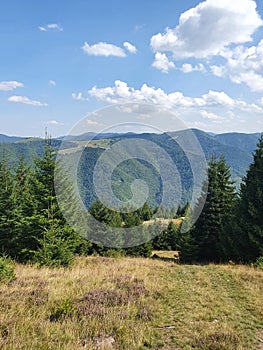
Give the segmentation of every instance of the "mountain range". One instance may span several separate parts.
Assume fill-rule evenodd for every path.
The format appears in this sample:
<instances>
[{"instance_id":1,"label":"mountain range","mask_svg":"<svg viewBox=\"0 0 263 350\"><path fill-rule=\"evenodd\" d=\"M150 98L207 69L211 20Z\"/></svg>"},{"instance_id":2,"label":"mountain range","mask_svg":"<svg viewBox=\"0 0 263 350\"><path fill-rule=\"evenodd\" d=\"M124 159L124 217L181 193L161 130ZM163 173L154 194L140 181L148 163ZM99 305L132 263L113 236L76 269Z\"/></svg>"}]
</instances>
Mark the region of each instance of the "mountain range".
<instances>
[{"instance_id":1,"label":"mountain range","mask_svg":"<svg viewBox=\"0 0 263 350\"><path fill-rule=\"evenodd\" d=\"M64 157L68 157L69 161L76 152L81 153L80 161L81 167L79 172L84 195L84 200L88 207L95 198L93 186L91 184L93 178L92 175L96 162L105 149L109 149L115 142L126 139L142 139L149 140L165 149L174 161L182 176L183 186L183 190L186 194L184 199L187 199L187 194L191 187L191 170L184 153L175 142L171 143L171 138L174 140L179 137L187 137L187 130L166 133L164 134L154 134L148 133L136 134L132 133L122 134L113 134L115 133L102 134L88 133L76 136L69 136L57 138L52 140L53 147ZM239 185L253 159L253 152L256 148L260 133L249 134L243 133L236 133L212 134L196 129L190 129L199 142L207 161L213 156L218 157L222 155L225 157L226 163L230 165L233 180ZM134 179L141 178L152 183L153 188L152 199L152 204L158 204L161 188L159 181L158 174L144 162L139 160L133 160L129 163L127 161L120 165L113 177L113 187L121 199L126 199L131 196L129 185ZM0 152L6 159L9 166L11 167L16 166L20 156L30 165L34 158L43 154L45 140L38 138L26 138L14 136L9 136L0 134ZM142 150L142 151L147 158L147 150Z\"/></svg>"}]
</instances>

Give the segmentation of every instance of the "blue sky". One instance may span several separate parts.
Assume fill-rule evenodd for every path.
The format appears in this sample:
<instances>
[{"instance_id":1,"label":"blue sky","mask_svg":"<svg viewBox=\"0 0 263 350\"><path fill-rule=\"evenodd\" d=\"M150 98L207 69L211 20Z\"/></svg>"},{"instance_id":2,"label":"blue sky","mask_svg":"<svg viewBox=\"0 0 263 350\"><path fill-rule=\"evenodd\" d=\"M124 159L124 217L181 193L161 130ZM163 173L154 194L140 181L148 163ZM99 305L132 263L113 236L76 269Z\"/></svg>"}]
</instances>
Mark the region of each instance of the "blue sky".
<instances>
[{"instance_id":1,"label":"blue sky","mask_svg":"<svg viewBox=\"0 0 263 350\"><path fill-rule=\"evenodd\" d=\"M255 132L263 130L263 1L244 0L166 1L155 0L135 1L92 1L82 0L68 1L48 0L44 1L10 0L0 3L0 40L1 44L0 67L0 112L1 124L0 133L28 136L43 136L46 126L53 136L65 134L86 114L104 106L119 103L139 102L153 104L168 109L189 126L215 132L239 131L244 132ZM170 126L163 120L164 129Z\"/></svg>"}]
</instances>

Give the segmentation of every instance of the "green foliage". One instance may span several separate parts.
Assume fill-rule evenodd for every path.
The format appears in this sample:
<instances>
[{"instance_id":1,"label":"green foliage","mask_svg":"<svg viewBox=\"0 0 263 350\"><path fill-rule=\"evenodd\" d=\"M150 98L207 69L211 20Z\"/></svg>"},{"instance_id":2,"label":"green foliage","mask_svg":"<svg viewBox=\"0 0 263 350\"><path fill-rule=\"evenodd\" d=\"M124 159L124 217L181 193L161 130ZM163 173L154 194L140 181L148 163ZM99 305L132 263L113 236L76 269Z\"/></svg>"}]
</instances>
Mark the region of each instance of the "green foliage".
<instances>
[{"instance_id":1,"label":"green foliage","mask_svg":"<svg viewBox=\"0 0 263 350\"><path fill-rule=\"evenodd\" d=\"M0 250L10 255L14 254L14 244L16 233L16 211L15 204L13 198L13 178L10 171L8 170L6 165L6 161L2 161L4 162L0 162L0 214Z\"/></svg>"},{"instance_id":2,"label":"green foliage","mask_svg":"<svg viewBox=\"0 0 263 350\"><path fill-rule=\"evenodd\" d=\"M100 222L112 227L121 227L122 222L122 218L120 214L116 211L108 208L100 201L98 200L92 204L89 212L94 218Z\"/></svg>"},{"instance_id":3,"label":"green foliage","mask_svg":"<svg viewBox=\"0 0 263 350\"><path fill-rule=\"evenodd\" d=\"M241 184L240 197L237 204L236 215L235 219L236 223L232 239L237 247L236 252L236 258L246 262L250 262L255 260L259 257L263 255L263 191L263 135L259 140L257 149L254 154L253 162L250 166L244 179L244 182Z\"/></svg>"},{"instance_id":4,"label":"green foliage","mask_svg":"<svg viewBox=\"0 0 263 350\"><path fill-rule=\"evenodd\" d=\"M125 254L124 250L120 249L107 249L103 254L103 256L114 258L119 258L124 256Z\"/></svg>"},{"instance_id":5,"label":"green foliage","mask_svg":"<svg viewBox=\"0 0 263 350\"><path fill-rule=\"evenodd\" d=\"M257 258L255 262L256 263L253 263L254 268L255 267L263 270L263 256L261 256Z\"/></svg>"},{"instance_id":6,"label":"green foliage","mask_svg":"<svg viewBox=\"0 0 263 350\"><path fill-rule=\"evenodd\" d=\"M158 235L154 238L152 242L153 248L155 250L180 250L179 247L179 231L178 227L175 226L172 221L171 221L166 229L165 229Z\"/></svg>"},{"instance_id":7,"label":"green foliage","mask_svg":"<svg viewBox=\"0 0 263 350\"><path fill-rule=\"evenodd\" d=\"M125 249L125 252L127 256L136 257L150 257L152 252L152 245L150 241L148 241L148 242L128 248Z\"/></svg>"},{"instance_id":8,"label":"green foliage","mask_svg":"<svg viewBox=\"0 0 263 350\"><path fill-rule=\"evenodd\" d=\"M29 169L21 158L17 167L12 174L7 168L5 160L0 163L0 210L1 214L0 219L0 242L1 250L10 256L22 262L36 262L41 265L48 265L53 266L62 265L67 266L72 260L75 252L82 241L79 235L77 235L67 223L63 216L58 204L54 186L54 173L56 165L55 158L55 153L50 139L46 139L45 148L43 157L35 159L35 165L33 169ZM70 190L70 184L68 188Z\"/></svg>"},{"instance_id":9,"label":"green foliage","mask_svg":"<svg viewBox=\"0 0 263 350\"><path fill-rule=\"evenodd\" d=\"M64 320L72 316L76 309L76 308L73 304L71 299L70 298L66 298L58 303L58 305L51 310L51 313L49 318L51 322L63 321Z\"/></svg>"},{"instance_id":10,"label":"green foliage","mask_svg":"<svg viewBox=\"0 0 263 350\"><path fill-rule=\"evenodd\" d=\"M236 198L229 168L222 156L218 161L213 157L209 164L208 175L208 191L204 193L200 200L205 202L203 211L192 230L184 234L171 222L163 232L151 241L151 227L141 223L151 219L155 214L161 197L162 187L158 173L145 162L136 159L119 165L113 175L113 190L116 196L125 201L130 199L130 184L137 178L145 179L150 189L149 201L139 209L123 208L122 212L108 208L95 197L92 181L93 170L97 160L101 153L102 149L88 149L84 151L79 164L79 183L83 198L94 218L108 226L107 246L126 246L131 248L121 249L110 249L87 241L79 236L67 223L59 206L54 184L54 171L59 165L55 160L56 150L60 143L46 139L45 141L27 140L23 145L20 158L13 162L13 156L9 157L10 153L3 152L3 159L0 164L0 251L21 262L33 261L40 265L59 266L68 266L76 254L97 254L111 256L127 255L134 256L150 256L152 249L179 250L181 261L187 262L196 261L219 261L231 259L246 262L253 262L263 254L263 182L263 138L261 137L254 155L254 159L241 186L240 198ZM160 206L157 214L164 218L171 219L184 216L189 209L187 197L192 187L192 173L185 155L167 135L147 135L149 139L163 146L178 166L182 178L183 188L183 203L176 209L172 201L167 208ZM63 211L69 213L73 221L79 221L75 196L70 181L61 172L61 181L67 188L68 197ZM105 232L99 224L93 231L92 241L100 242L105 239ZM134 228L133 236L121 236L115 228ZM29 159L24 147L30 147L31 142L34 146ZM13 146L13 155L17 157L18 146ZM205 136L197 132L198 138L202 140ZM32 161L33 154L42 155ZM11 164L16 164L16 168L10 168ZM136 245L143 241L148 243ZM33 163L31 167L27 167L29 163ZM68 147L73 147L69 141Z\"/></svg>"},{"instance_id":11,"label":"green foliage","mask_svg":"<svg viewBox=\"0 0 263 350\"><path fill-rule=\"evenodd\" d=\"M163 230L160 235L156 236L152 241L152 246L154 250L166 250L179 251L180 259L181 262L191 262L196 259L196 247L195 242L192 236L189 231L187 232L181 232L181 225L177 226L171 221L166 229Z\"/></svg>"},{"instance_id":12,"label":"green foliage","mask_svg":"<svg viewBox=\"0 0 263 350\"><path fill-rule=\"evenodd\" d=\"M14 270L14 265L12 261L8 258L5 256L1 256L0 259L0 281L12 281L16 279L15 273Z\"/></svg>"},{"instance_id":13,"label":"green foliage","mask_svg":"<svg viewBox=\"0 0 263 350\"><path fill-rule=\"evenodd\" d=\"M235 198L235 189L232 181L231 180L230 168L227 166L223 157L221 157L218 161L214 158L209 162L208 175L208 187L200 201L205 201L203 210L191 232L192 237L194 238L197 249L196 254L197 261L214 261L214 262L222 260L224 256L223 249L225 230L226 225L230 220Z\"/></svg>"}]
</instances>

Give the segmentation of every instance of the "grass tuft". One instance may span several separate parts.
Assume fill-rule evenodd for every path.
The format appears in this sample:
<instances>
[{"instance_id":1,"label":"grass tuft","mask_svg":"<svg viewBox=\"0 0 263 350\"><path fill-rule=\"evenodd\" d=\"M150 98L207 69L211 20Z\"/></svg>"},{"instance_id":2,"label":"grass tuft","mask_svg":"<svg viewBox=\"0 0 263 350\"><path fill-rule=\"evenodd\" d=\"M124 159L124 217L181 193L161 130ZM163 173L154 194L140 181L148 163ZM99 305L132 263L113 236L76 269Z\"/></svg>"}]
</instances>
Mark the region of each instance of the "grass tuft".
<instances>
[{"instance_id":1,"label":"grass tuft","mask_svg":"<svg viewBox=\"0 0 263 350\"><path fill-rule=\"evenodd\" d=\"M0 281L0 348L4 350L21 349L37 349L94 350L104 346L116 350L180 350L201 349L218 350L250 350L260 349L262 339L263 323L262 297L263 293L263 271L254 267L235 265L180 265L160 260L133 258L86 257L77 259L70 268L37 267L32 265L15 265L16 281Z\"/></svg>"}]
</instances>

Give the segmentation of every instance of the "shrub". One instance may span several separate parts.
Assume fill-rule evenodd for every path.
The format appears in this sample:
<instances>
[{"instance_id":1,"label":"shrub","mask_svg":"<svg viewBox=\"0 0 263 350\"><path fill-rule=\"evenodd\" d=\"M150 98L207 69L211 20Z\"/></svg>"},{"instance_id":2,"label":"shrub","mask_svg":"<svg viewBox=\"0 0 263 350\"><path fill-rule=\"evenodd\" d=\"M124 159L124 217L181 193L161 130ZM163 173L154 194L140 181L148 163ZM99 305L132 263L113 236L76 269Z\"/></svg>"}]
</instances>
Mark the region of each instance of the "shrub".
<instances>
[{"instance_id":1,"label":"shrub","mask_svg":"<svg viewBox=\"0 0 263 350\"><path fill-rule=\"evenodd\" d=\"M263 256L261 256L258 258L257 259L253 265L255 267L261 269L263 269Z\"/></svg>"},{"instance_id":2,"label":"shrub","mask_svg":"<svg viewBox=\"0 0 263 350\"><path fill-rule=\"evenodd\" d=\"M51 322L62 321L73 316L75 310L75 306L72 304L72 300L68 298L67 298L63 300L57 305L57 306L52 309L49 319Z\"/></svg>"},{"instance_id":3,"label":"shrub","mask_svg":"<svg viewBox=\"0 0 263 350\"><path fill-rule=\"evenodd\" d=\"M3 256L1 257L0 258L0 281L12 281L16 279L16 277L14 271L14 265L10 258L5 257L7 256Z\"/></svg>"}]
</instances>

